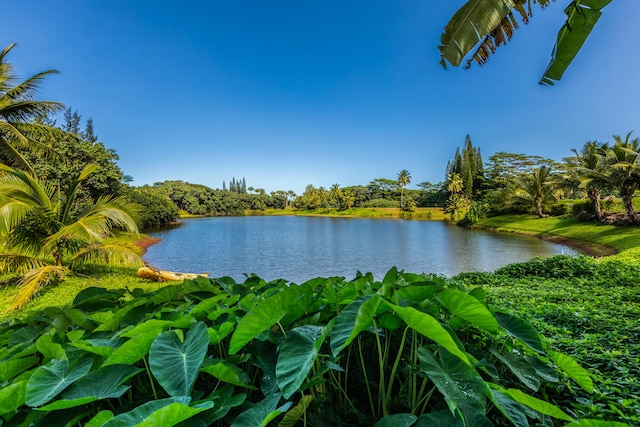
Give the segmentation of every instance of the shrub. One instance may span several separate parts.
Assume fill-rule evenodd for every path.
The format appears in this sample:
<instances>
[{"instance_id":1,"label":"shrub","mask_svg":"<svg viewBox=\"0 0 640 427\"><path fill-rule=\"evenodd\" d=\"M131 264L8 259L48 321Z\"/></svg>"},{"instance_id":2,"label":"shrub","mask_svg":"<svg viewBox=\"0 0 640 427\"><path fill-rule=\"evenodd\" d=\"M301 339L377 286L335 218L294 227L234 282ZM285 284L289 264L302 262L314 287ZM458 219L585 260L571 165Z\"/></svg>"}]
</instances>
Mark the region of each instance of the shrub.
<instances>
[{"instance_id":1,"label":"shrub","mask_svg":"<svg viewBox=\"0 0 640 427\"><path fill-rule=\"evenodd\" d=\"M548 343L524 320L486 304L486 295L479 287L468 291L462 285L437 277L398 272L394 267L380 282L360 273L352 282L339 278L313 279L299 286L282 280L267 282L254 276L239 284L230 278L198 279L150 293L89 288L79 293L71 308L43 310L23 320L12 319L0 323L0 344L4 350L0 404L4 419L15 425L34 423L48 426L60 421L97 425L133 425L142 422L170 427L188 420L191 425L264 425L277 420L290 427L302 419L310 425L410 425L417 421L421 425L504 425L509 423L550 425L549 417L571 422L576 416L569 406L573 396L565 376L590 393L594 390L589 375L568 356L552 351Z\"/></svg>"},{"instance_id":2,"label":"shrub","mask_svg":"<svg viewBox=\"0 0 640 427\"><path fill-rule=\"evenodd\" d=\"M376 208L374 207L383 208L394 208L399 206L399 202L394 201L386 199L378 198L377 199L373 199L366 202L361 205L362 207L369 208Z\"/></svg>"}]
</instances>

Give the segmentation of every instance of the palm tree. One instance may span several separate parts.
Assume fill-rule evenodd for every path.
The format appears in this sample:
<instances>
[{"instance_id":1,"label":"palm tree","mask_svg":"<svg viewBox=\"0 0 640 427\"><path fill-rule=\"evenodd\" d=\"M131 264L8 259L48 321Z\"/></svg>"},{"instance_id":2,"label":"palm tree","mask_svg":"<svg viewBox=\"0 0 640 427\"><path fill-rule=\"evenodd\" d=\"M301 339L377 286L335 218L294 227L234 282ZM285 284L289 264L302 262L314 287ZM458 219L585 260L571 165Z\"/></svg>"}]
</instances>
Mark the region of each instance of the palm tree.
<instances>
[{"instance_id":1,"label":"palm tree","mask_svg":"<svg viewBox=\"0 0 640 427\"><path fill-rule=\"evenodd\" d=\"M640 183L640 139L636 138L630 139L632 131L626 135L624 140L618 135L613 136L615 143L611 146L605 144L602 148L602 153L606 158L609 170L607 174L611 186L618 189L621 198L623 202L628 219L632 222L638 222L638 216L633 205L633 196Z\"/></svg>"},{"instance_id":2,"label":"palm tree","mask_svg":"<svg viewBox=\"0 0 640 427\"><path fill-rule=\"evenodd\" d=\"M399 172L398 177L398 183L401 187L402 188L401 193L401 203L400 205L402 209L404 205L403 202L404 190L405 186L409 184L411 181L411 176L409 172L404 169Z\"/></svg>"},{"instance_id":3,"label":"palm tree","mask_svg":"<svg viewBox=\"0 0 640 427\"><path fill-rule=\"evenodd\" d=\"M536 213L540 218L548 216L543 211L543 206L545 203L555 201L555 196L556 186L550 166L542 166L532 170L531 173L525 174L516 179L516 184L518 189L516 193L516 198L525 203L533 205Z\"/></svg>"},{"instance_id":4,"label":"palm tree","mask_svg":"<svg viewBox=\"0 0 640 427\"><path fill-rule=\"evenodd\" d=\"M20 288L15 300L8 310L18 309L29 301L40 288L53 280L62 280L66 274L82 266L104 263L113 266L139 266L143 264L140 256L127 245L104 242L114 227L135 232L139 231L133 218L136 208L122 198L103 196L74 216L71 212L78 188L96 169L95 165L87 166L69 188L64 191L42 182L24 171L0 164L0 235L4 244L0 252L0 271L7 273L19 273L22 277L18 281Z\"/></svg>"},{"instance_id":5,"label":"palm tree","mask_svg":"<svg viewBox=\"0 0 640 427\"><path fill-rule=\"evenodd\" d=\"M340 202L342 198L343 194L341 189L340 188L339 184L336 183L331 186L329 192L329 198L333 203L334 206L339 208L340 206Z\"/></svg>"},{"instance_id":6,"label":"palm tree","mask_svg":"<svg viewBox=\"0 0 640 427\"><path fill-rule=\"evenodd\" d=\"M441 38L441 65L446 67L446 62L458 67L472 50L476 49L471 58L467 60L465 68L468 68L472 60L483 65L500 45L506 44L518 27L514 14L519 15L526 24L532 14L531 3L537 3L543 8L550 4L551 0L468 0L454 15L446 26ZM600 10L612 0L603 0L584 2L572 0L565 9L567 19L558 34L557 41L552 53L552 58L540 81L541 84L553 85L555 80L560 80L569 65L577 54L601 15Z\"/></svg>"},{"instance_id":7,"label":"palm tree","mask_svg":"<svg viewBox=\"0 0 640 427\"><path fill-rule=\"evenodd\" d=\"M588 197L592 204L598 221L602 221L603 214L600 202L602 191L609 187L609 179L606 173L607 171L606 158L602 152L602 146L596 142L591 141L585 144L579 153L576 149L572 150L575 155L567 159L567 164L570 169L576 176L579 181L579 186L585 189Z\"/></svg>"},{"instance_id":8,"label":"palm tree","mask_svg":"<svg viewBox=\"0 0 640 427\"><path fill-rule=\"evenodd\" d=\"M38 122L38 120L62 109L63 105L57 102L45 101L37 101L32 98L42 81L49 75L57 73L54 69L36 74L22 82L17 83L12 64L6 63L6 56L16 45L12 44L0 52L0 162L34 173L32 168L21 152L25 150L56 155L47 146L38 140L45 135L63 136L68 134L53 127Z\"/></svg>"}]
</instances>

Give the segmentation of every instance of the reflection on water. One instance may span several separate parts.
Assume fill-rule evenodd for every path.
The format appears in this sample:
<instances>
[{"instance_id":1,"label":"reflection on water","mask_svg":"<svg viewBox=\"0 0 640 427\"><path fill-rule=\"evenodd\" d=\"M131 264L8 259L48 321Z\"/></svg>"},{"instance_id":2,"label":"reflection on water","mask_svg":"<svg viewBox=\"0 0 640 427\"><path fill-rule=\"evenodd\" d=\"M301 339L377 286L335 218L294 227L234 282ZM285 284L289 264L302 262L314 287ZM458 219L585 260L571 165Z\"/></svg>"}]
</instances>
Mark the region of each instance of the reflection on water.
<instances>
[{"instance_id":1,"label":"reflection on water","mask_svg":"<svg viewBox=\"0 0 640 427\"><path fill-rule=\"evenodd\" d=\"M392 267L415 273L432 273L449 276L465 271L490 271L510 263L523 261L535 257L548 257L559 253L576 254L576 250L532 237L467 229L436 221L413 221L348 218L268 216L264 217L234 217L185 219L180 227L147 232L150 236L162 238L161 242L149 248L144 258L150 264L162 269L185 272L209 272L211 277L230 276L241 282L247 274L254 273L267 280L282 278L298 283L314 277L343 276L351 280L357 272L372 272L378 280Z\"/></svg>"}]
</instances>

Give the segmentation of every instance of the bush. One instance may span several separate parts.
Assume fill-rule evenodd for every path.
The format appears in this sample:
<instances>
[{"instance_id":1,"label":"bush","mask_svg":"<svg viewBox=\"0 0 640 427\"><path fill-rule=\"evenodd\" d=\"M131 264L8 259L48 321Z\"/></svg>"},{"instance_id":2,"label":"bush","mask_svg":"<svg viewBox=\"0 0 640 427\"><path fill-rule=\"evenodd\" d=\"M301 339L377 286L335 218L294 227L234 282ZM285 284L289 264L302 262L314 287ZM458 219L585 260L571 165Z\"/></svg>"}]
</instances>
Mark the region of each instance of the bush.
<instances>
[{"instance_id":1,"label":"bush","mask_svg":"<svg viewBox=\"0 0 640 427\"><path fill-rule=\"evenodd\" d=\"M366 202L361 205L362 207L369 208L376 208L374 207L383 208L392 208L399 207L399 202L393 201L386 199L376 198L378 199L373 199Z\"/></svg>"},{"instance_id":2,"label":"bush","mask_svg":"<svg viewBox=\"0 0 640 427\"><path fill-rule=\"evenodd\" d=\"M569 212L569 208L568 205L561 203L557 203L550 205L547 209L547 213L552 216L561 216L565 215Z\"/></svg>"}]
</instances>

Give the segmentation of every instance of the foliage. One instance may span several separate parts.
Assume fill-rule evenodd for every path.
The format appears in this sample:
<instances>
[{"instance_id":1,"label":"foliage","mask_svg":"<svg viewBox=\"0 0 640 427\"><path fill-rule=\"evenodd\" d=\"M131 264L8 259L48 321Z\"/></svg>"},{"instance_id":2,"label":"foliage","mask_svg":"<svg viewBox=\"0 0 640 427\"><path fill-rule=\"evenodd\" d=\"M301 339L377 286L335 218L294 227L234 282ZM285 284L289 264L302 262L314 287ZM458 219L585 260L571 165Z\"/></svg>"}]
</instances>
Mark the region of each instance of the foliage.
<instances>
[{"instance_id":1,"label":"foliage","mask_svg":"<svg viewBox=\"0 0 640 427\"><path fill-rule=\"evenodd\" d=\"M96 170L89 165L69 187L62 190L42 182L23 171L0 164L0 203L1 223L0 234L4 240L0 256L0 270L4 273L19 274L20 292L8 310L19 308L31 299L43 285L62 280L67 273L88 264L137 265L142 263L139 255L126 245L105 242L112 228L118 227L128 231L138 232L134 219L135 207L119 198L101 197L76 216L72 211L78 187Z\"/></svg>"},{"instance_id":2,"label":"foliage","mask_svg":"<svg viewBox=\"0 0 640 427\"><path fill-rule=\"evenodd\" d=\"M361 273L351 282L340 278L314 279L297 286L282 280L267 282L254 276L239 284L226 277L212 280L201 278L146 294L139 290L130 291L89 288L79 293L70 308L46 309L23 319L9 319L0 323L0 382L0 413L9 424L37 423L50 425L59 421L98 425L145 425L176 425L188 419L192 425L266 425L273 420L283 426L303 422L307 425L381 425L400 418L421 424L446 423L527 425L527 420L548 423L551 418L569 421L582 417L568 387L592 390L590 377L568 356L555 352L527 322L485 303L485 295L479 288L469 290L441 279L399 272L392 268L381 282Z\"/></svg>"},{"instance_id":3,"label":"foliage","mask_svg":"<svg viewBox=\"0 0 640 427\"><path fill-rule=\"evenodd\" d=\"M165 195L153 188L148 187L146 188L132 188L126 194L127 199L141 207L139 220L141 230L155 225L167 224L176 221L179 216L179 211L177 206Z\"/></svg>"},{"instance_id":4,"label":"foliage","mask_svg":"<svg viewBox=\"0 0 640 427\"><path fill-rule=\"evenodd\" d=\"M88 164L95 165L96 170L83 184L78 190L74 211L79 211L84 205L105 195L121 195L124 188L124 182L127 178L117 164L119 158L115 150L105 147L102 142L98 142L97 137L93 132L93 123L92 119L87 120L87 126L84 132L79 131L79 123L81 118L76 111L68 109L65 114L65 120L58 135L50 135L41 137L39 141L56 152L56 156L44 157L40 155L26 153L25 157L33 167L35 173L40 180L48 182L53 185L66 189ZM38 122L56 129L55 121L42 118Z\"/></svg>"},{"instance_id":5,"label":"foliage","mask_svg":"<svg viewBox=\"0 0 640 427\"><path fill-rule=\"evenodd\" d=\"M362 207L369 208L379 207L382 208L391 208L398 207L398 203L390 200L384 199L372 199L362 204Z\"/></svg>"},{"instance_id":6,"label":"foliage","mask_svg":"<svg viewBox=\"0 0 640 427\"><path fill-rule=\"evenodd\" d=\"M32 166L25 157L25 153L34 152L41 155L54 156L52 149L39 141L40 137L54 135L59 137L64 134L51 126L34 122L41 117L59 111L63 108L62 104L55 102L33 100L34 96L43 80L48 76L58 72L54 70L49 70L34 75L21 82L17 81L13 66L6 61L6 57L16 44L11 44L0 52L0 162L28 171L33 172Z\"/></svg>"},{"instance_id":7,"label":"foliage","mask_svg":"<svg viewBox=\"0 0 640 427\"><path fill-rule=\"evenodd\" d=\"M537 3L543 8L549 4L550 0L468 0L454 15L446 26L441 38L441 65L446 66L446 61L457 67L472 50L476 50L466 64L467 69L473 59L480 64L484 64L500 45L506 44L519 26L514 14L519 14L523 21L527 24L532 14L531 3ZM573 0L565 10L568 19L561 28L552 54L552 58L540 81L541 84L553 85L555 80L559 80L582 46L601 15L600 10L612 0L598 0L586 2Z\"/></svg>"},{"instance_id":8,"label":"foliage","mask_svg":"<svg viewBox=\"0 0 640 427\"><path fill-rule=\"evenodd\" d=\"M548 203L552 202L556 200L556 184L552 170L546 166L542 166L532 170L530 173L519 176L516 180L518 190L515 195L518 200L533 207L537 215L541 218L547 216L543 211L543 206Z\"/></svg>"},{"instance_id":9,"label":"foliage","mask_svg":"<svg viewBox=\"0 0 640 427\"><path fill-rule=\"evenodd\" d=\"M589 417L627 422L631 425L638 425L640 421L640 344L636 320L640 312L640 289L637 284L640 278L640 267L636 262L623 262L616 260L597 260L587 257L556 256L548 259L534 259L524 263L510 265L497 270L493 273L476 273L462 274L453 279L469 286L481 285L492 303L512 310L527 319L555 345L587 366L594 381L595 394L588 396L576 389L579 404L573 408Z\"/></svg>"},{"instance_id":10,"label":"foliage","mask_svg":"<svg viewBox=\"0 0 640 427\"><path fill-rule=\"evenodd\" d=\"M212 189L203 185L190 183L179 181L166 181L154 184L152 188L155 193L165 195L180 209L192 215L225 216L243 215L246 210L263 211L268 208L278 207L283 208L286 201L279 194L268 195L263 191L251 194L236 191ZM141 190L148 191L150 187L144 185ZM234 184L240 186L243 184Z\"/></svg>"}]
</instances>

